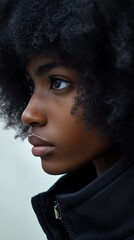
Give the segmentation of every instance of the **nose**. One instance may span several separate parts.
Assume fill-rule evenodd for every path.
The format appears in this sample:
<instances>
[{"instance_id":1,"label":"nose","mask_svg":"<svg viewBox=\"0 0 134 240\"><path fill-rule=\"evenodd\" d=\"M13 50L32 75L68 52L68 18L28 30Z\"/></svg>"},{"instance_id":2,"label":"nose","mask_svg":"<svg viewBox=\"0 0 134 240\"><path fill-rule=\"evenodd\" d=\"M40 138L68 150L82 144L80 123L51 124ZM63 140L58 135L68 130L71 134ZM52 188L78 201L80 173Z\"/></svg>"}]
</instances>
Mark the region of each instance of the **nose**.
<instances>
[{"instance_id":1,"label":"nose","mask_svg":"<svg viewBox=\"0 0 134 240\"><path fill-rule=\"evenodd\" d=\"M29 126L37 125L41 126L46 124L47 120L46 114L44 112L44 108L42 108L42 105L40 101L32 96L32 97L29 102L27 106L23 112L21 118L22 123Z\"/></svg>"}]
</instances>

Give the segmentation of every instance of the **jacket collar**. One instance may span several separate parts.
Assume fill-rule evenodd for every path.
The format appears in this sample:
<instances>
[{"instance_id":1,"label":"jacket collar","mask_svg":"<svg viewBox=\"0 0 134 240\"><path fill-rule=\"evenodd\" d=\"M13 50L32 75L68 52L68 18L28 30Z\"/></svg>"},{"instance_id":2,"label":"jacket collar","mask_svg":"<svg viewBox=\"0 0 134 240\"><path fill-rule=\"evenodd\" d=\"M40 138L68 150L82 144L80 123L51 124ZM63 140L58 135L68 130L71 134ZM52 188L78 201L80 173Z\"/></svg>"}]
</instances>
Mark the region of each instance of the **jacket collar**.
<instances>
[{"instance_id":1,"label":"jacket collar","mask_svg":"<svg viewBox=\"0 0 134 240\"><path fill-rule=\"evenodd\" d=\"M96 240L100 239L107 240L132 239L127 237L132 235L134 240L134 194L132 190L134 187L134 161L130 158L124 157L99 177L97 179L94 166L90 164L72 173L67 174L57 181L47 192L39 194L32 199L32 204L39 221L44 231L47 235L49 239L61 240L66 239L64 233L67 228L68 239L86 239ZM55 208L57 215L54 214L54 205L56 201Z\"/></svg>"}]
</instances>

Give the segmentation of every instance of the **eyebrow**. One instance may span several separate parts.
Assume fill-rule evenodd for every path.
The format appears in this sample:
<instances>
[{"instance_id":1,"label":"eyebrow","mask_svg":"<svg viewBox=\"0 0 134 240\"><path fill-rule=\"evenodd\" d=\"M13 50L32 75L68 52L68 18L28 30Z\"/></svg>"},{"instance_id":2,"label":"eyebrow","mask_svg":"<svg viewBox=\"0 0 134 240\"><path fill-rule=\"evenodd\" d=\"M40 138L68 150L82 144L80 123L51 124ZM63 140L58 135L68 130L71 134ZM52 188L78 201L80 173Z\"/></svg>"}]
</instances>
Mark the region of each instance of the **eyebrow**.
<instances>
[{"instance_id":1,"label":"eyebrow","mask_svg":"<svg viewBox=\"0 0 134 240\"><path fill-rule=\"evenodd\" d=\"M34 73L36 77L37 76L40 77L45 74L49 72L51 69L59 67L64 67L68 68L70 66L68 64L61 62L51 62L53 63L48 63L40 66L36 69ZM71 69L71 66L70 67Z\"/></svg>"}]
</instances>

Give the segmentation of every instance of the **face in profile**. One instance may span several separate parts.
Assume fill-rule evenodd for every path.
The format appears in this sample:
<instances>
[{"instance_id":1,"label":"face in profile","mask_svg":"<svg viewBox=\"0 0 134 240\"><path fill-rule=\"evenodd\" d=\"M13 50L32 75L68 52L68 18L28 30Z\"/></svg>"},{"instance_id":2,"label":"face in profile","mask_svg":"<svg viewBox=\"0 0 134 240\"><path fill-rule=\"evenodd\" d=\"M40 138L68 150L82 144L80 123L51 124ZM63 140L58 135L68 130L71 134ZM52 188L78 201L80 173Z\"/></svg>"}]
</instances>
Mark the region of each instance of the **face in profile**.
<instances>
[{"instance_id":1,"label":"face in profile","mask_svg":"<svg viewBox=\"0 0 134 240\"><path fill-rule=\"evenodd\" d=\"M28 104L22 115L22 120L24 124L30 125L32 130L29 139L30 142L33 146L32 151L33 155L40 157L43 169L50 174L60 174L72 171L103 154L110 146L110 140L99 138L98 133L98 129L93 128L88 131L85 130L85 124L83 120L77 121L76 117L70 113L74 104L74 100L77 93L76 90L79 77L79 73L75 70L65 65L55 54L51 55L41 56L36 57L31 60L27 67L27 72L34 84L34 91Z\"/></svg>"}]
</instances>

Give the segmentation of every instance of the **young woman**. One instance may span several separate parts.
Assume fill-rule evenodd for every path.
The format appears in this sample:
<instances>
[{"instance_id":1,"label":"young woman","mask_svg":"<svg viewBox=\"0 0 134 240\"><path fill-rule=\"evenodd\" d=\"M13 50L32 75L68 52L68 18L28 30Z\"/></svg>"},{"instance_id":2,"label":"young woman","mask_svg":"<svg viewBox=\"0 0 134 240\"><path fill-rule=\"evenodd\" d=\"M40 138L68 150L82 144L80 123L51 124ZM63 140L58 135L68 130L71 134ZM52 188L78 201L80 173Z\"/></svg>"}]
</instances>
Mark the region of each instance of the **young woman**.
<instances>
[{"instance_id":1,"label":"young woman","mask_svg":"<svg viewBox=\"0 0 134 240\"><path fill-rule=\"evenodd\" d=\"M89 240L134 240L134 234L134 161L133 157L134 141L134 72L133 68L134 52L134 2L122 0L72 0L37 0L5 0L0 3L0 71L1 117L5 119L6 126L16 128L16 137L28 138L29 142L33 145L32 150L33 155L40 157L43 170L50 174L65 174L51 189L32 198L32 204L39 221L49 240L56 239Z\"/></svg>"}]
</instances>

